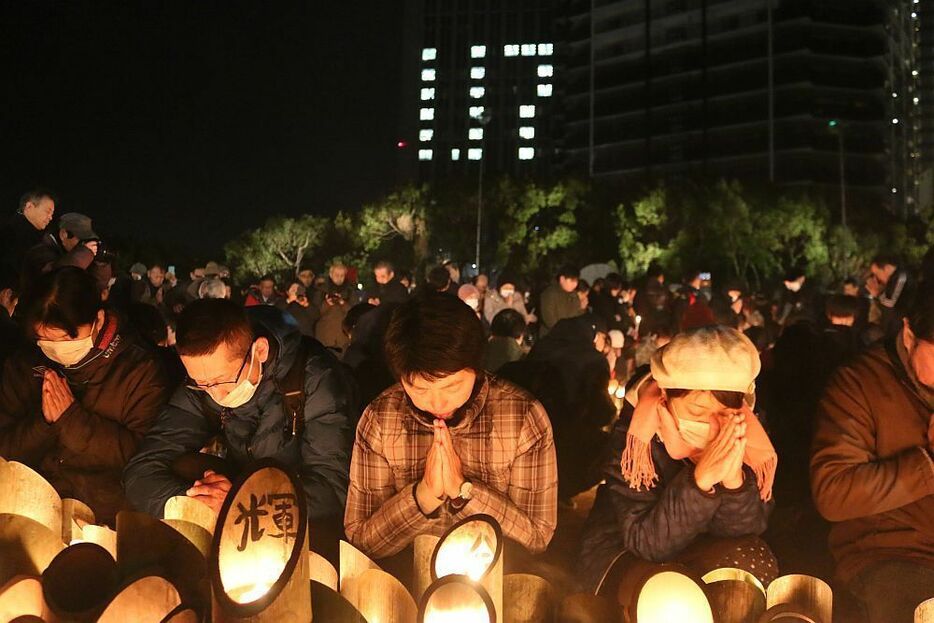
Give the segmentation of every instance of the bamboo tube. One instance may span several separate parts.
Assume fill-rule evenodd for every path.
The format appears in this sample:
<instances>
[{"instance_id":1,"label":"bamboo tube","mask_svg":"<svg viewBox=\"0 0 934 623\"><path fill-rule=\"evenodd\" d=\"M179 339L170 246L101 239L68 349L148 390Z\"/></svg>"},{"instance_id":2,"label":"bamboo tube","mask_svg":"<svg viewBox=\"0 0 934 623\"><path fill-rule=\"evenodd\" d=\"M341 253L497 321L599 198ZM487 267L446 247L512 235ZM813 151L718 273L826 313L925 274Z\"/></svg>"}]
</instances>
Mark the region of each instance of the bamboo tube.
<instances>
[{"instance_id":1,"label":"bamboo tube","mask_svg":"<svg viewBox=\"0 0 934 623\"><path fill-rule=\"evenodd\" d=\"M197 612L189 608L185 608L184 606L179 606L176 610L165 618L162 623L200 623L200 619Z\"/></svg>"},{"instance_id":2,"label":"bamboo tube","mask_svg":"<svg viewBox=\"0 0 934 623\"><path fill-rule=\"evenodd\" d=\"M380 569L368 569L359 574L341 581L341 593L360 613L367 621L383 623L415 623L417 615L417 607L412 597L400 581Z\"/></svg>"},{"instance_id":3,"label":"bamboo tube","mask_svg":"<svg viewBox=\"0 0 934 623\"><path fill-rule=\"evenodd\" d=\"M761 581L754 575L746 570L735 568L722 567L713 570L709 572L702 577L702 581L706 584L712 584L715 582L723 580L737 580L745 582L758 589L765 598L766 590Z\"/></svg>"},{"instance_id":4,"label":"bamboo tube","mask_svg":"<svg viewBox=\"0 0 934 623\"><path fill-rule=\"evenodd\" d=\"M113 530L105 526L93 525L87 525L82 528L80 542L93 543L101 547L110 553L111 557L116 561L117 553L117 533Z\"/></svg>"},{"instance_id":5,"label":"bamboo tube","mask_svg":"<svg viewBox=\"0 0 934 623\"><path fill-rule=\"evenodd\" d=\"M928 599L917 606L917 607L914 613L914 623L934 623L934 599Z\"/></svg>"},{"instance_id":6,"label":"bamboo tube","mask_svg":"<svg viewBox=\"0 0 934 623\"><path fill-rule=\"evenodd\" d=\"M308 573L307 526L307 511L301 482L270 460L262 460L254 463L230 491L219 514L211 551L210 577L213 590L213 618L214 622L239 621L289 623L308 623L312 618L312 607Z\"/></svg>"},{"instance_id":7,"label":"bamboo tube","mask_svg":"<svg viewBox=\"0 0 934 623\"><path fill-rule=\"evenodd\" d=\"M340 587L342 592L345 581L354 579L367 570L372 569L380 570L379 566L359 550L348 542L341 540L339 545L340 565Z\"/></svg>"},{"instance_id":8,"label":"bamboo tube","mask_svg":"<svg viewBox=\"0 0 934 623\"><path fill-rule=\"evenodd\" d=\"M441 537L430 535L420 535L415 537L413 546L414 552L414 587L413 596L416 601L420 603L423 595L432 582L432 559Z\"/></svg>"},{"instance_id":9,"label":"bamboo tube","mask_svg":"<svg viewBox=\"0 0 934 623\"><path fill-rule=\"evenodd\" d=\"M41 617L30 615L22 615L24 616L17 617L11 620L9 623L46 623L46 620Z\"/></svg>"},{"instance_id":10,"label":"bamboo tube","mask_svg":"<svg viewBox=\"0 0 934 623\"><path fill-rule=\"evenodd\" d=\"M162 522L175 530L192 543L205 558L209 557L212 538L212 534L207 531L200 525L183 520L173 519L163 519Z\"/></svg>"},{"instance_id":11,"label":"bamboo tube","mask_svg":"<svg viewBox=\"0 0 934 623\"><path fill-rule=\"evenodd\" d=\"M217 516L212 509L202 502L186 496L174 496L167 501L164 508L163 519L168 520L181 520L196 524L213 536L217 518Z\"/></svg>"},{"instance_id":12,"label":"bamboo tube","mask_svg":"<svg viewBox=\"0 0 934 623\"><path fill-rule=\"evenodd\" d=\"M94 524L96 520L94 514L88 506L79 500L68 498L62 500L62 526L63 530L62 537L63 541L66 545L76 540L83 540L82 531L84 526Z\"/></svg>"},{"instance_id":13,"label":"bamboo tube","mask_svg":"<svg viewBox=\"0 0 934 623\"><path fill-rule=\"evenodd\" d=\"M789 605L796 611L811 617L819 623L828 623L832 622L833 600L832 590L826 582L815 577L804 575L787 575L776 579L769 585L767 593L767 608L771 610L774 606Z\"/></svg>"},{"instance_id":14,"label":"bamboo tube","mask_svg":"<svg viewBox=\"0 0 934 623\"><path fill-rule=\"evenodd\" d=\"M745 623L749 621L758 621L766 609L766 596L755 586L743 580L735 579L728 579L712 582L706 585L705 590L712 609L716 616L717 623Z\"/></svg>"},{"instance_id":15,"label":"bamboo tube","mask_svg":"<svg viewBox=\"0 0 934 623\"><path fill-rule=\"evenodd\" d=\"M42 586L44 597L51 613L59 620L92 620L104 609L118 587L120 580L116 564L110 553L98 545L90 543L79 543L66 548L53 559L42 576Z\"/></svg>"},{"instance_id":16,"label":"bamboo tube","mask_svg":"<svg viewBox=\"0 0 934 623\"><path fill-rule=\"evenodd\" d=\"M320 583L330 588L334 591L338 591L339 581L338 572L330 562L319 554L313 551L308 551L309 573L309 579Z\"/></svg>"},{"instance_id":17,"label":"bamboo tube","mask_svg":"<svg viewBox=\"0 0 934 623\"><path fill-rule=\"evenodd\" d=\"M501 528L496 520L492 516L479 514L470 516L454 525L442 536L433 553L431 565L433 581L454 573L465 575L478 582L486 591L493 601L498 621L504 617L503 600L503 566L504 562L503 539Z\"/></svg>"},{"instance_id":18,"label":"bamboo tube","mask_svg":"<svg viewBox=\"0 0 934 623\"><path fill-rule=\"evenodd\" d=\"M205 559L192 542L171 527L147 514L125 511L117 514L116 562L123 577L135 577L154 568L160 569L162 575L175 587L184 603L200 611L206 611L210 600L207 566Z\"/></svg>"},{"instance_id":19,"label":"bamboo tube","mask_svg":"<svg viewBox=\"0 0 934 623\"><path fill-rule=\"evenodd\" d=\"M17 617L28 615L46 618L50 615L43 596L42 586L38 577L31 576L14 576L4 586L0 587L0 621L10 621Z\"/></svg>"},{"instance_id":20,"label":"bamboo tube","mask_svg":"<svg viewBox=\"0 0 934 623\"><path fill-rule=\"evenodd\" d=\"M120 591L107 605L97 623L126 623L130 620L134 623L160 623L182 604L179 593L169 580L160 576L148 575L131 582L123 587Z\"/></svg>"},{"instance_id":21,"label":"bamboo tube","mask_svg":"<svg viewBox=\"0 0 934 623\"><path fill-rule=\"evenodd\" d=\"M44 571L52 560L64 548L60 530L54 531L34 520L20 515L0 514L0 585L6 584L11 578L19 575L38 576Z\"/></svg>"},{"instance_id":22,"label":"bamboo tube","mask_svg":"<svg viewBox=\"0 0 934 623\"><path fill-rule=\"evenodd\" d=\"M504 578L504 593L509 596L509 601L504 606L502 623L542 623L553 620L554 614L554 589L548 581L538 576L527 574L506 574Z\"/></svg>"},{"instance_id":23,"label":"bamboo tube","mask_svg":"<svg viewBox=\"0 0 934 623\"><path fill-rule=\"evenodd\" d=\"M359 613L355 607L335 590L319 582L311 580L311 596L314 607L315 622L332 623L367 623L366 619Z\"/></svg>"},{"instance_id":24,"label":"bamboo tube","mask_svg":"<svg viewBox=\"0 0 934 623\"><path fill-rule=\"evenodd\" d=\"M39 474L21 463L11 461L0 463L0 513L11 513L31 518L59 535L63 534L62 525L62 501L53 487Z\"/></svg>"},{"instance_id":25,"label":"bamboo tube","mask_svg":"<svg viewBox=\"0 0 934 623\"><path fill-rule=\"evenodd\" d=\"M492 600L484 588L478 583L463 575L454 574L443 577L432 584L425 593L419 605L418 623L459 623L463 622L478 623L496 623L502 620L497 617Z\"/></svg>"}]
</instances>

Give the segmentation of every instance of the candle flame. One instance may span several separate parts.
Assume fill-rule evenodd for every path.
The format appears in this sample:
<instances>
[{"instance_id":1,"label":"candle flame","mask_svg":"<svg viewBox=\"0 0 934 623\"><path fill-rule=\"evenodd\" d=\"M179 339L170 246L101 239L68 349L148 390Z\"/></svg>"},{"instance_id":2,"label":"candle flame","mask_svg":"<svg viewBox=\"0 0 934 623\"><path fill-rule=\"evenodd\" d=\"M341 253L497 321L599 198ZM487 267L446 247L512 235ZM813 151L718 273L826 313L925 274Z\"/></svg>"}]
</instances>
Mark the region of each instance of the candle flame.
<instances>
[{"instance_id":1,"label":"candle flame","mask_svg":"<svg viewBox=\"0 0 934 623\"><path fill-rule=\"evenodd\" d=\"M265 582L257 582L257 583L233 589L230 593L230 597L235 601L242 604L250 603L259 599L268 593L273 583Z\"/></svg>"}]
</instances>

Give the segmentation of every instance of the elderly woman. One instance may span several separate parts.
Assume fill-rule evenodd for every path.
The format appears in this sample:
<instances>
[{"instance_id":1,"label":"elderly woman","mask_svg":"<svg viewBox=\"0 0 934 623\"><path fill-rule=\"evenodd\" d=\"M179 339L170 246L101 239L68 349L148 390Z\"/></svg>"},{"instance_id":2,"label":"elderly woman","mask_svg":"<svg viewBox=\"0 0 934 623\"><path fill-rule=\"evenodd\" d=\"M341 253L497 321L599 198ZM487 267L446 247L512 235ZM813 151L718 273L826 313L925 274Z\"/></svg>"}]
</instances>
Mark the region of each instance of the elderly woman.
<instances>
[{"instance_id":1,"label":"elderly woman","mask_svg":"<svg viewBox=\"0 0 934 623\"><path fill-rule=\"evenodd\" d=\"M628 568L635 568L640 560L654 562L682 562L700 574L721 566L740 567L750 571L766 584L778 574L773 555L756 536L766 530L777 456L767 435L752 410L754 381L761 367L755 346L740 332L726 327L705 327L677 335L653 355L650 372L635 382L613 434L613 453L584 532L580 562L582 580L588 589L614 591Z\"/></svg>"}]
</instances>

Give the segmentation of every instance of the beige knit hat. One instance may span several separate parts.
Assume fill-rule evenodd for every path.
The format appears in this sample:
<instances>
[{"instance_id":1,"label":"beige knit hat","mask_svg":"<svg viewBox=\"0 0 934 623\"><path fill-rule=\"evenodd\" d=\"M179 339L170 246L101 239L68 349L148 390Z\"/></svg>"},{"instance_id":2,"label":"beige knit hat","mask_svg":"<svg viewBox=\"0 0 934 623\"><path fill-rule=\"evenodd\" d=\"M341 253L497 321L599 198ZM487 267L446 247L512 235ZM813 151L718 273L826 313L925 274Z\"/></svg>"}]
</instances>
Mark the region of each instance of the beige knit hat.
<instances>
[{"instance_id":1,"label":"beige knit hat","mask_svg":"<svg viewBox=\"0 0 934 623\"><path fill-rule=\"evenodd\" d=\"M709 390L741 392L749 396L754 393L754 382L761 368L759 355L753 343L742 333L734 329L722 326L708 326L677 334L668 344L656 351L651 361L651 374L661 389Z\"/></svg>"}]
</instances>

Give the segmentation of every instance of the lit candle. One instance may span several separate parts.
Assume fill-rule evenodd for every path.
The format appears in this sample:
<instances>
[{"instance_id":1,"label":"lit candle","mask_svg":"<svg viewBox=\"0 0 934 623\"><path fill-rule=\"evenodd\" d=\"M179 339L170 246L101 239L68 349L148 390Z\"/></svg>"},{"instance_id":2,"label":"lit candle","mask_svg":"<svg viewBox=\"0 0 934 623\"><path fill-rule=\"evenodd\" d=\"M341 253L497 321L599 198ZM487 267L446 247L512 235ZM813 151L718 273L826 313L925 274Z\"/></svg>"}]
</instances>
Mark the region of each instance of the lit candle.
<instances>
[{"instance_id":1,"label":"lit candle","mask_svg":"<svg viewBox=\"0 0 934 623\"><path fill-rule=\"evenodd\" d=\"M419 618L419 623L489 623L495 620L493 605L489 596L481 586L462 576L449 576L438 581L429 588L425 595Z\"/></svg>"},{"instance_id":2,"label":"lit candle","mask_svg":"<svg viewBox=\"0 0 934 623\"><path fill-rule=\"evenodd\" d=\"M244 586L233 589L229 593L230 597L235 601L242 604L251 603L261 598L268 593L273 583L261 581L254 584Z\"/></svg>"}]
</instances>

